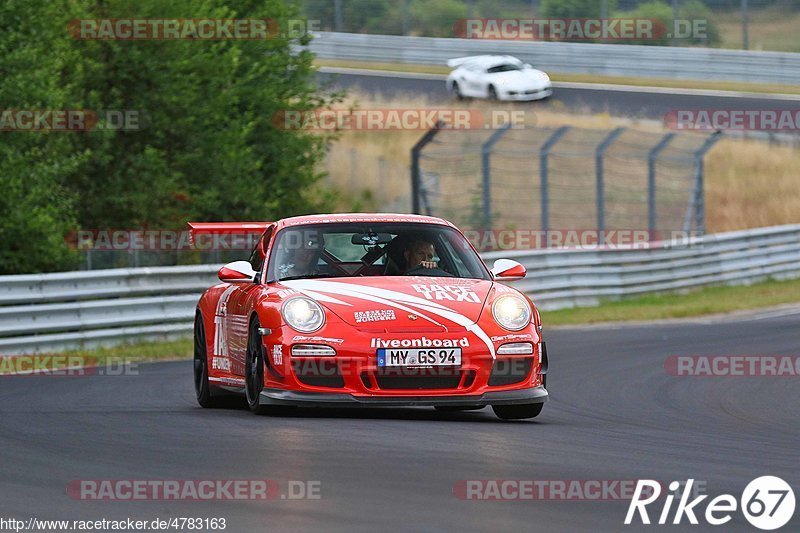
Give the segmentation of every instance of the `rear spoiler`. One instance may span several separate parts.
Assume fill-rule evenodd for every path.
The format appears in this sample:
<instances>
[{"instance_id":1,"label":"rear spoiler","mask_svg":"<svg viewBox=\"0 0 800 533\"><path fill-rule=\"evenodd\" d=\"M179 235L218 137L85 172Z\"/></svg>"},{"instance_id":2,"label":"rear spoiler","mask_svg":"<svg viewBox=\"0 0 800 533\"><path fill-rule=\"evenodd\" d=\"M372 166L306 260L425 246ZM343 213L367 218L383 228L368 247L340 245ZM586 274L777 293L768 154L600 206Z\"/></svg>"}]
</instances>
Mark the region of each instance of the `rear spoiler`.
<instances>
[{"instance_id":1,"label":"rear spoiler","mask_svg":"<svg viewBox=\"0 0 800 533\"><path fill-rule=\"evenodd\" d=\"M248 234L255 233L260 234L264 232L269 225L273 224L273 222L187 222L190 229L190 236L193 242L196 235L222 234Z\"/></svg>"},{"instance_id":2,"label":"rear spoiler","mask_svg":"<svg viewBox=\"0 0 800 533\"><path fill-rule=\"evenodd\" d=\"M469 56L467 57L455 58L447 60L447 67L454 68L470 62L476 61L478 59L483 56Z\"/></svg>"}]
</instances>

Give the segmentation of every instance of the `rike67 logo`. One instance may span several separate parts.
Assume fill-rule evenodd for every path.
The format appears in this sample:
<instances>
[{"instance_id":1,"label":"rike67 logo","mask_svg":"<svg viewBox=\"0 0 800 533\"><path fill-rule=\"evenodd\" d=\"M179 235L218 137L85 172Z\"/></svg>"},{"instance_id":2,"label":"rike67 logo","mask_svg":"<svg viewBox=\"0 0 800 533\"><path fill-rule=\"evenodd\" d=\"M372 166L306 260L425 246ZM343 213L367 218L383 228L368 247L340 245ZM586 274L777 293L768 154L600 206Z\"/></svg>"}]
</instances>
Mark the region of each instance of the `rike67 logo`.
<instances>
[{"instance_id":1,"label":"rike67 logo","mask_svg":"<svg viewBox=\"0 0 800 533\"><path fill-rule=\"evenodd\" d=\"M699 511L700 504L709 496L700 495L691 500L693 479L687 480L684 490L680 490L682 484L676 480L669 484L669 489L672 493L667 495L656 523L662 525L669 523L676 525L685 517L690 524L698 525L698 514L709 524L715 526L728 524L740 503L742 513L751 525L762 530L775 530L787 524L794 514L795 506L795 496L791 486L782 479L774 476L762 476L751 481L745 488L738 503L734 495L724 494L715 497L707 502L704 514ZM629 526L637 513L642 523L648 525L652 523L646 507L660 498L662 490L660 483L654 480L638 480L624 523ZM679 500L671 519L672 505L677 495Z\"/></svg>"}]
</instances>

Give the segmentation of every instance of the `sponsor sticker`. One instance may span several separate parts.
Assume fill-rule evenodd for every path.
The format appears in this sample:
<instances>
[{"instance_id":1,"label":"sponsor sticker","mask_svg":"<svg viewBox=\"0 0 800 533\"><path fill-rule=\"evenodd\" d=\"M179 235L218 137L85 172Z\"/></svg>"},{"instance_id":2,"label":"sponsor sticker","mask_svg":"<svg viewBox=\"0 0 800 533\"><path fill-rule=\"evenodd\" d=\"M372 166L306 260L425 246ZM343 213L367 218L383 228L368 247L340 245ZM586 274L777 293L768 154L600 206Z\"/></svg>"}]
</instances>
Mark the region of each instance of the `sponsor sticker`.
<instances>
[{"instance_id":1,"label":"sponsor sticker","mask_svg":"<svg viewBox=\"0 0 800 533\"><path fill-rule=\"evenodd\" d=\"M464 337L460 339L430 339L424 336L423 337L410 339L391 339L373 338L370 343L370 347L375 348L428 348L432 347L436 348L445 347L470 347L468 338Z\"/></svg>"},{"instance_id":2,"label":"sponsor sticker","mask_svg":"<svg viewBox=\"0 0 800 533\"><path fill-rule=\"evenodd\" d=\"M366 322L387 321L391 321L396 320L395 311L391 309L383 309L381 310L358 311L354 313L355 322L360 323Z\"/></svg>"}]
</instances>

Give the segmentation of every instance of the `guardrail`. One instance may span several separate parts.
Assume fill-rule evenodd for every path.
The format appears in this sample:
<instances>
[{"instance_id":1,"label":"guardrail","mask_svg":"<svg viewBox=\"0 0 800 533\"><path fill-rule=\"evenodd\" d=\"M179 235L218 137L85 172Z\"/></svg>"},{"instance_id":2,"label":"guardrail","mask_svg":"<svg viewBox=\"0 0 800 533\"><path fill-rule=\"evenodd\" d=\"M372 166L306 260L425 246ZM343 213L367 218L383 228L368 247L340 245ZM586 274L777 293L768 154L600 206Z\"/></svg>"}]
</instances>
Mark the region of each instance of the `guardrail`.
<instances>
[{"instance_id":1,"label":"guardrail","mask_svg":"<svg viewBox=\"0 0 800 533\"><path fill-rule=\"evenodd\" d=\"M195 305L202 291L216 282L217 265L101 270L34 275L0 276L0 354L14 354L57 350L69 347L119 343L128 340L159 339L190 335ZM689 244L674 242L655 243L648 249L542 250L495 252L482 254L488 263L500 257L515 259L527 266L528 276L514 286L531 295L542 309L597 305L601 300L715 284L733 284L750 283L771 277L778 279L800 277L800 225L789 225L711 235L692 240Z\"/></svg>"},{"instance_id":2,"label":"guardrail","mask_svg":"<svg viewBox=\"0 0 800 533\"><path fill-rule=\"evenodd\" d=\"M318 32L308 47L318 58L396 63L445 65L447 59L478 54L507 54L515 56L539 69L549 72L656 78L745 82L761 84L800 84L800 53L750 51L704 48L528 41L483 40Z\"/></svg>"}]
</instances>

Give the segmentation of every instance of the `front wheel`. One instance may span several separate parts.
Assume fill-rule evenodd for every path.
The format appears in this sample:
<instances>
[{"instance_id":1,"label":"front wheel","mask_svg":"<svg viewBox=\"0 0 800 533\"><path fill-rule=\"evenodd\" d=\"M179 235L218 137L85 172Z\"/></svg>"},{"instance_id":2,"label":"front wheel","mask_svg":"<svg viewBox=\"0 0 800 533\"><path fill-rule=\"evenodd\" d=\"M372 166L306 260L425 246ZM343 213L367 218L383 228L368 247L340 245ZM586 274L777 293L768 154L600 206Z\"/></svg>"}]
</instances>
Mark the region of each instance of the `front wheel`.
<instances>
[{"instance_id":1,"label":"front wheel","mask_svg":"<svg viewBox=\"0 0 800 533\"><path fill-rule=\"evenodd\" d=\"M452 93L458 101L464 100L464 97L460 90L460 88L457 82L453 82L451 89Z\"/></svg>"},{"instance_id":2,"label":"front wheel","mask_svg":"<svg viewBox=\"0 0 800 533\"><path fill-rule=\"evenodd\" d=\"M504 405L493 405L492 408L496 416L505 420L512 420L534 418L539 415L542 410L544 403L534 403L532 404Z\"/></svg>"},{"instance_id":3,"label":"front wheel","mask_svg":"<svg viewBox=\"0 0 800 533\"><path fill-rule=\"evenodd\" d=\"M262 341L258 331L259 325L257 320L253 320L249 331L246 362L245 369L245 387L247 402L250 409L253 413L260 415L268 413L268 408L260 404L260 394L264 386L264 364L262 348Z\"/></svg>"}]
</instances>

